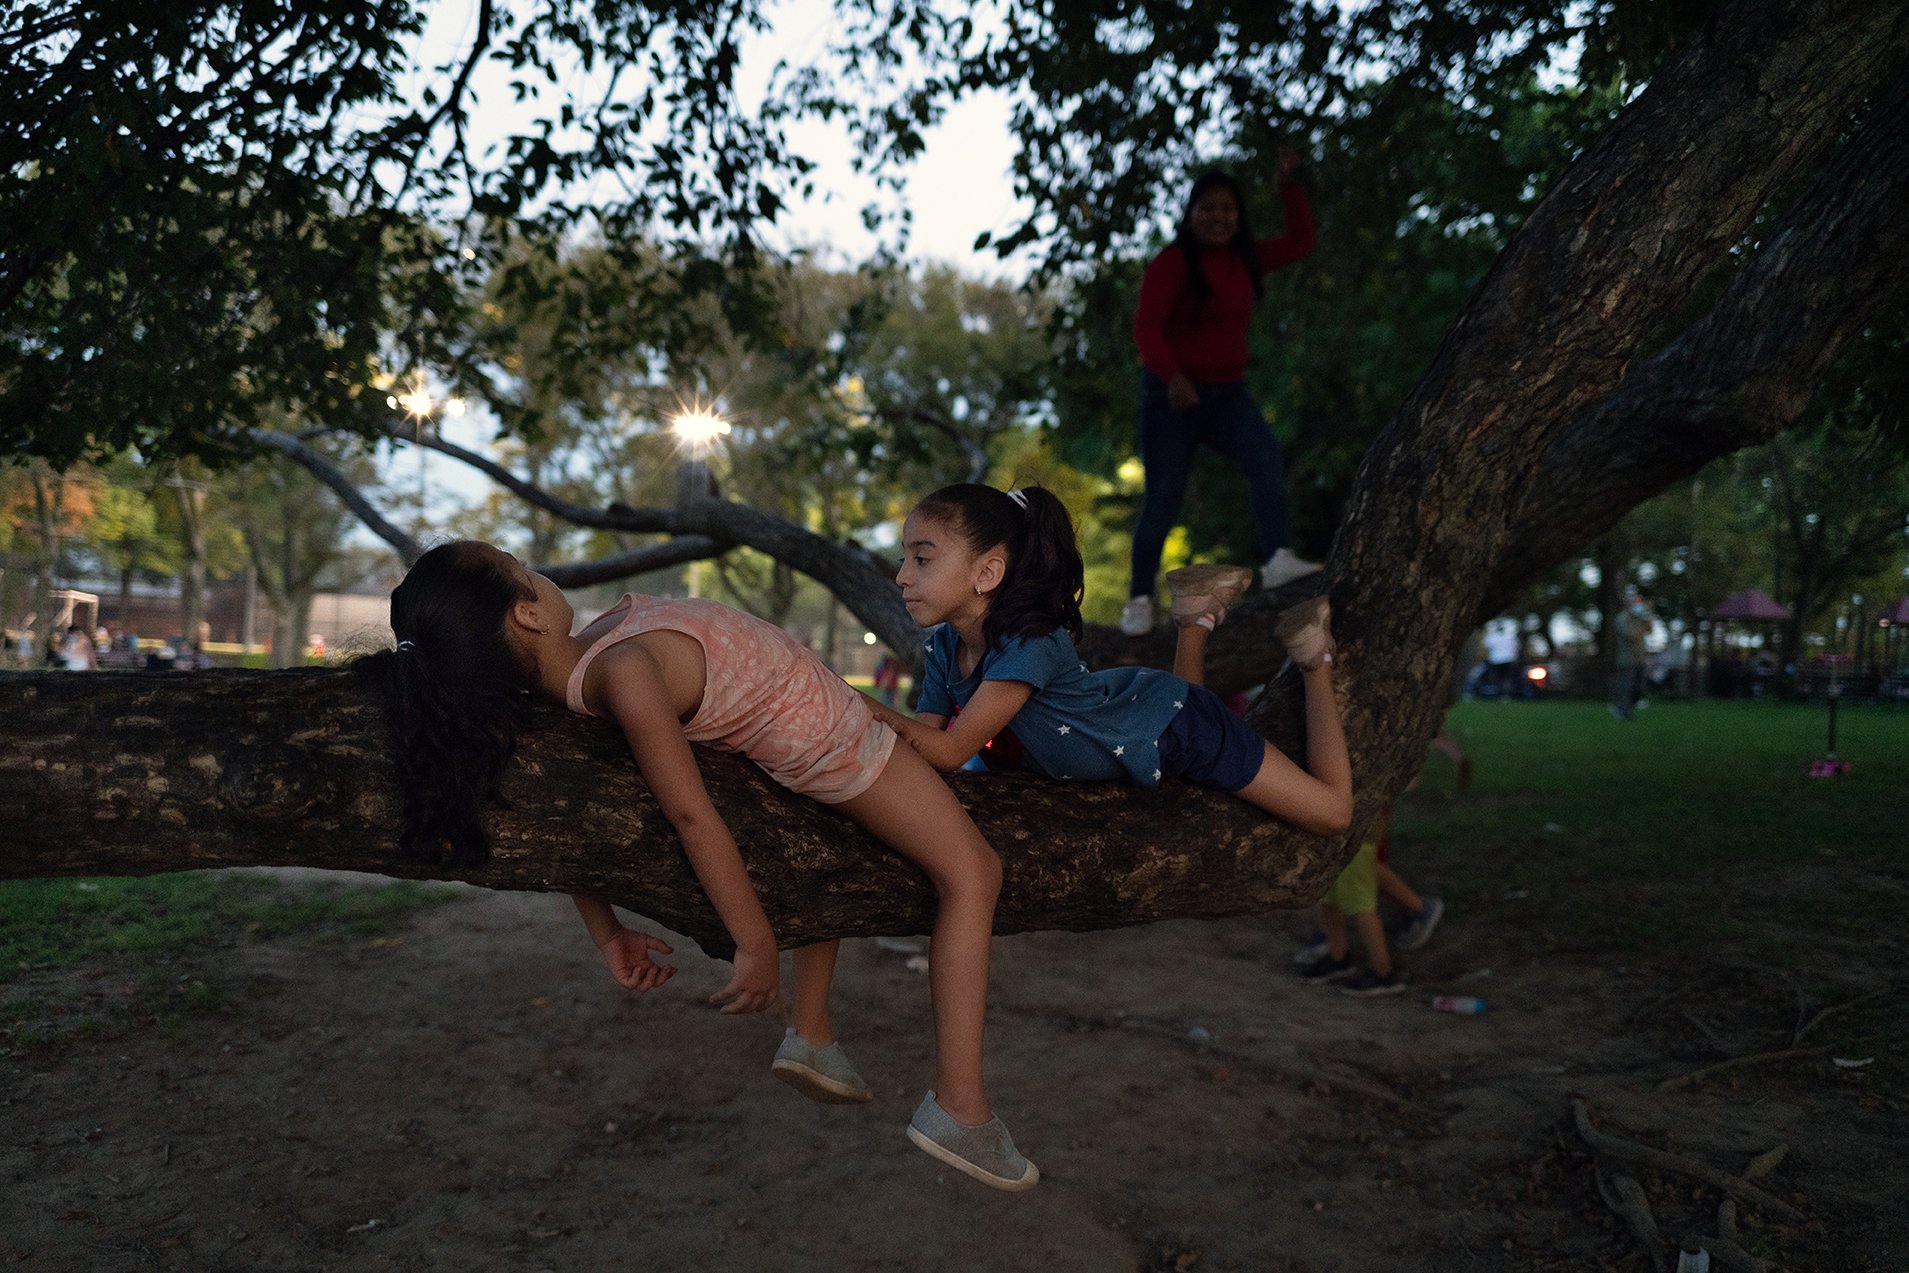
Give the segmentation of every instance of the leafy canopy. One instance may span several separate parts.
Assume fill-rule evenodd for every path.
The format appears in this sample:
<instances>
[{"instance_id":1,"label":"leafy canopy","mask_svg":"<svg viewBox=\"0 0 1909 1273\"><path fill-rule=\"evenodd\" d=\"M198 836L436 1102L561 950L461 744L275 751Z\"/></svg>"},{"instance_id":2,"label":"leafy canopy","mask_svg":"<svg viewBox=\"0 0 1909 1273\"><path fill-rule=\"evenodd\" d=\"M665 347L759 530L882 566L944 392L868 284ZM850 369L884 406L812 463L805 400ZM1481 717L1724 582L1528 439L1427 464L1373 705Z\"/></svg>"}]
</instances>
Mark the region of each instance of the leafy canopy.
<instances>
[{"instance_id":1,"label":"leafy canopy","mask_svg":"<svg viewBox=\"0 0 1909 1273\"><path fill-rule=\"evenodd\" d=\"M1011 179L1035 210L1002 246L1036 245L1051 276L1148 235L1180 172L1216 156L1261 154L1277 128L1304 137L1436 101L1463 101L1491 82L1522 81L1580 40L1591 77L1645 63L1691 20L1688 4L1095 5L1057 2L952 7L909 0L839 0L834 39L808 63L778 65L765 90L742 82L744 49L765 34L769 10L755 0L697 3L544 0L465 11L431 0L217 0L132 6L46 1L7 7L0 29L0 379L0 454L65 462L135 447L150 457L231 455L269 404L334 428L381 428L380 369L434 365L451 380L462 374L471 287L526 239L557 245L584 231L624 261L624 290L596 301L625 310L658 342L687 339L685 296L714 297L730 330L764 340L760 229L812 188L813 164L790 147L785 130L797 118L837 120L854 134L866 168L892 185L948 102L970 90L1008 89L1023 150ZM477 137L476 110L502 96L522 106L521 126L489 148ZM1377 66L1390 71L1378 101L1360 99Z\"/></svg>"}]
</instances>

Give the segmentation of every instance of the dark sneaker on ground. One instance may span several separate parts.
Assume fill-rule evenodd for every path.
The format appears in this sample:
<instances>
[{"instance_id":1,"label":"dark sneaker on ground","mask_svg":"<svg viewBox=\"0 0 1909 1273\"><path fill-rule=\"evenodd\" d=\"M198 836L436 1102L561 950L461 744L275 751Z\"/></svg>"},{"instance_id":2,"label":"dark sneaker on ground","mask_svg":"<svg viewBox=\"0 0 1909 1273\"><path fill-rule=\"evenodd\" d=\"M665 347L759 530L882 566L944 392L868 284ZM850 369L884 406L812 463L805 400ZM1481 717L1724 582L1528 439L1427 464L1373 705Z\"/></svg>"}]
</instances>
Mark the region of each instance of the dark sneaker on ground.
<instances>
[{"instance_id":1,"label":"dark sneaker on ground","mask_svg":"<svg viewBox=\"0 0 1909 1273\"><path fill-rule=\"evenodd\" d=\"M1336 959L1326 953L1316 961L1300 970L1299 976L1308 982L1323 983L1333 981L1346 977L1356 971L1357 967L1349 958Z\"/></svg>"},{"instance_id":2,"label":"dark sneaker on ground","mask_svg":"<svg viewBox=\"0 0 1909 1273\"><path fill-rule=\"evenodd\" d=\"M1345 994L1358 997L1374 997L1400 993L1406 988L1404 982L1396 973L1380 974L1369 968L1359 969L1357 974L1340 982L1338 988Z\"/></svg>"},{"instance_id":3,"label":"dark sneaker on ground","mask_svg":"<svg viewBox=\"0 0 1909 1273\"><path fill-rule=\"evenodd\" d=\"M1416 950L1426 945L1442 917L1445 907L1441 899L1432 895L1421 895L1423 907L1401 930L1394 944L1402 951Z\"/></svg>"}]
</instances>

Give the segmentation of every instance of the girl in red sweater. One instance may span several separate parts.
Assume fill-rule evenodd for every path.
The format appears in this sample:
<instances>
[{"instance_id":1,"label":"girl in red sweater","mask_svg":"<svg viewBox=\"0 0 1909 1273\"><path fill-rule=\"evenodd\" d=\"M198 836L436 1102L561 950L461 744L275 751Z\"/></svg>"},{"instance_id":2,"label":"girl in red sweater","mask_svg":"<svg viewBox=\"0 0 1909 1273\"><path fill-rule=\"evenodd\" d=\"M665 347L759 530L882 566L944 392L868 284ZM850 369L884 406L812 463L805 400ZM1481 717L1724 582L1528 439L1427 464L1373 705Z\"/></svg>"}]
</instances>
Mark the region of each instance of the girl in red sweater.
<instances>
[{"instance_id":1,"label":"girl in red sweater","mask_svg":"<svg viewBox=\"0 0 1909 1273\"><path fill-rule=\"evenodd\" d=\"M1134 331L1143 368L1138 441L1146 476L1144 501L1133 538L1130 595L1120 626L1129 635L1144 635L1153 628L1155 578L1166 538L1177 518L1197 445L1212 445L1245 474L1262 549L1270 555L1262 570L1263 585L1273 589L1321 568L1296 556L1290 549L1284 462L1279 444L1243 385L1247 329L1266 274L1307 256L1317 242L1312 210L1296 172L1298 157L1290 145L1280 146L1276 169L1286 222L1282 236L1256 240L1250 230L1239 185L1226 173L1208 172L1194 182L1175 240L1152 261L1144 274Z\"/></svg>"}]
</instances>

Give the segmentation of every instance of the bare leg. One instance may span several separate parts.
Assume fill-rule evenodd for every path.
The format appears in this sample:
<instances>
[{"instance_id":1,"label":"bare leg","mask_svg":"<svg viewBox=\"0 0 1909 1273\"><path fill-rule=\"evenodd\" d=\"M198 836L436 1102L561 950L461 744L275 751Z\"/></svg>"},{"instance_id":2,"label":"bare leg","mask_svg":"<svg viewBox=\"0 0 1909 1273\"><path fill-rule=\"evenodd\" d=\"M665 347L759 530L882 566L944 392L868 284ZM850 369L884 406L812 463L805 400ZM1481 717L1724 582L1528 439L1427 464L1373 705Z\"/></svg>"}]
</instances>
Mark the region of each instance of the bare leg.
<instances>
[{"instance_id":1,"label":"bare leg","mask_svg":"<svg viewBox=\"0 0 1909 1273\"><path fill-rule=\"evenodd\" d=\"M1368 912L1351 917L1352 922L1358 933L1367 963L1374 972L1382 976L1390 975L1393 967L1382 924L1376 912Z\"/></svg>"},{"instance_id":2,"label":"bare leg","mask_svg":"<svg viewBox=\"0 0 1909 1273\"><path fill-rule=\"evenodd\" d=\"M1423 899L1388 864L1380 863L1377 867L1377 885L1380 892L1390 898L1409 914L1416 915L1424 909Z\"/></svg>"},{"instance_id":3,"label":"bare leg","mask_svg":"<svg viewBox=\"0 0 1909 1273\"><path fill-rule=\"evenodd\" d=\"M1448 757L1456 768L1455 788L1461 794L1467 792L1471 784L1473 773L1472 761L1460 742L1450 733L1448 728L1443 726L1430 745Z\"/></svg>"},{"instance_id":4,"label":"bare leg","mask_svg":"<svg viewBox=\"0 0 1909 1273\"><path fill-rule=\"evenodd\" d=\"M1199 623L1187 623L1178 628L1173 669L1173 674L1195 685L1203 685L1204 663L1211 632Z\"/></svg>"},{"instance_id":5,"label":"bare leg","mask_svg":"<svg viewBox=\"0 0 1909 1273\"><path fill-rule=\"evenodd\" d=\"M959 1122L978 1126L992 1117L983 1082L982 1042L993 917L1001 880L1001 862L942 779L911 747L898 745L880 778L867 792L837 807L927 873L937 890L939 904L930 952L930 984L936 1035L936 1101Z\"/></svg>"},{"instance_id":6,"label":"bare leg","mask_svg":"<svg viewBox=\"0 0 1909 1273\"><path fill-rule=\"evenodd\" d=\"M1307 726L1306 743L1310 773L1268 743L1259 771L1248 785L1232 794L1315 835L1339 835L1349 827L1352 814L1352 786L1350 762L1332 682L1332 665L1329 661L1302 673Z\"/></svg>"},{"instance_id":7,"label":"bare leg","mask_svg":"<svg viewBox=\"0 0 1909 1273\"><path fill-rule=\"evenodd\" d=\"M792 1000L790 1022L801 1038L818 1047L826 1047L834 1042L828 1004L831 982L839 950L839 941L828 941L797 948L793 954Z\"/></svg>"},{"instance_id":8,"label":"bare leg","mask_svg":"<svg viewBox=\"0 0 1909 1273\"><path fill-rule=\"evenodd\" d=\"M1320 909L1321 927L1326 936L1328 957L1334 961L1346 960L1349 950L1346 917L1339 907L1323 903Z\"/></svg>"}]
</instances>

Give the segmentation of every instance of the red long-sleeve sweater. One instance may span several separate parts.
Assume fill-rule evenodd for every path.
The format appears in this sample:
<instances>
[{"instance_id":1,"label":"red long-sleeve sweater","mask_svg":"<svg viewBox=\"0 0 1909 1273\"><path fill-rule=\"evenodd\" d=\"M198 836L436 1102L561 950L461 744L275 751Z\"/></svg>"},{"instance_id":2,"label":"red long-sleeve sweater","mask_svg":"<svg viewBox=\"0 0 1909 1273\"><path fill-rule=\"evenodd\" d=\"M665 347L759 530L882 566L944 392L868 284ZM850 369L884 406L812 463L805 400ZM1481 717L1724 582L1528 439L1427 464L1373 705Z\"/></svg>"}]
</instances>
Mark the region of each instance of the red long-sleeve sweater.
<instances>
[{"instance_id":1,"label":"red long-sleeve sweater","mask_svg":"<svg viewBox=\"0 0 1909 1273\"><path fill-rule=\"evenodd\" d=\"M1196 317L1190 297L1185 294L1186 260L1178 246L1169 246L1151 261L1143 276L1133 334L1144 366L1166 380L1181 372L1200 383L1226 383L1242 379L1247 360L1246 337L1255 298L1246 265L1230 247L1202 249L1202 268L1211 290ZM1308 255L1316 244L1316 229L1311 206L1298 179L1289 178L1280 186L1285 222L1282 236L1258 240L1255 246L1261 273L1277 270Z\"/></svg>"}]
</instances>

